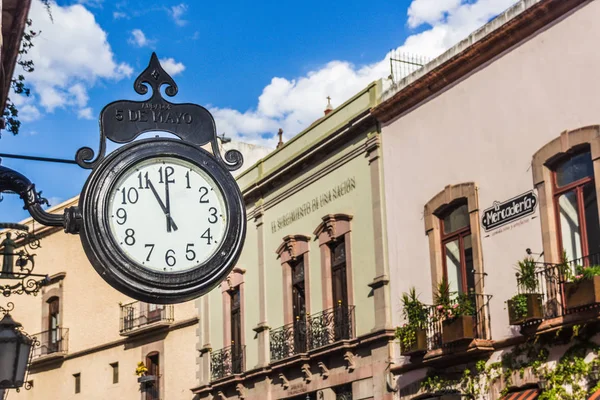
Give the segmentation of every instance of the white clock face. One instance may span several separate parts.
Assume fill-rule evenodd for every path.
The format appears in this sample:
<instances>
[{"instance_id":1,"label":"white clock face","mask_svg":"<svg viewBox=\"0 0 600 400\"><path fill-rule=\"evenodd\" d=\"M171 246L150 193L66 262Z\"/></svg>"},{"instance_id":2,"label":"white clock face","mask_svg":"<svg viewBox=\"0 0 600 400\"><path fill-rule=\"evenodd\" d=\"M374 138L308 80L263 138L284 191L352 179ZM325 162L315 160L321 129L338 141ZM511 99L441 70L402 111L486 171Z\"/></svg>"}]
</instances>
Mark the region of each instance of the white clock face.
<instances>
[{"instance_id":1,"label":"white clock face","mask_svg":"<svg viewBox=\"0 0 600 400\"><path fill-rule=\"evenodd\" d=\"M215 253L223 239L228 221L223 194L212 178L200 168L189 162L170 157L159 157L143 161L130 168L119 178L109 194L108 214L111 232L115 240L128 257L143 267L160 272L175 272L189 270L205 262Z\"/></svg>"}]
</instances>

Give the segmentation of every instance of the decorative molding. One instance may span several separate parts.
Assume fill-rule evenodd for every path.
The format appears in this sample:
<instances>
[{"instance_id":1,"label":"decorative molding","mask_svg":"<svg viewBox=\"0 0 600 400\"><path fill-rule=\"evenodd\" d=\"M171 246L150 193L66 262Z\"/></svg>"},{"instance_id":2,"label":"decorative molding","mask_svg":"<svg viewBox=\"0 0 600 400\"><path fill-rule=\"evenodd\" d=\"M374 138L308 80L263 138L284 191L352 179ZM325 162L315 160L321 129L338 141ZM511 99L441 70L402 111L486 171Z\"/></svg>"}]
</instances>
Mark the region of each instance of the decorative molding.
<instances>
[{"instance_id":1,"label":"decorative molding","mask_svg":"<svg viewBox=\"0 0 600 400\"><path fill-rule=\"evenodd\" d=\"M48 282L46 286L54 284L61 281L65 279L67 273L65 272L60 272L53 275L52 275L48 278Z\"/></svg>"},{"instance_id":2,"label":"decorative molding","mask_svg":"<svg viewBox=\"0 0 600 400\"><path fill-rule=\"evenodd\" d=\"M235 389L238 395L238 398L242 400L244 400L246 396L246 390L245 386L241 383L238 383Z\"/></svg>"},{"instance_id":3,"label":"decorative molding","mask_svg":"<svg viewBox=\"0 0 600 400\"><path fill-rule=\"evenodd\" d=\"M279 373L278 377L279 377L280 381L281 379L283 389L286 390L289 388L290 384L288 379L287 379L283 373Z\"/></svg>"},{"instance_id":4,"label":"decorative molding","mask_svg":"<svg viewBox=\"0 0 600 400\"><path fill-rule=\"evenodd\" d=\"M318 364L317 365L320 370L321 377L324 379L328 378L329 376L329 370L325 365L323 362L318 362Z\"/></svg>"},{"instance_id":5,"label":"decorative molding","mask_svg":"<svg viewBox=\"0 0 600 400\"><path fill-rule=\"evenodd\" d=\"M349 372L353 372L355 370L356 366L356 357L353 352L347 350L344 354L343 358L346 362L347 364L346 368L347 368Z\"/></svg>"},{"instance_id":6,"label":"decorative molding","mask_svg":"<svg viewBox=\"0 0 600 400\"><path fill-rule=\"evenodd\" d=\"M199 351L200 354L202 355L206 353L210 353L212 351L212 347L210 343L207 343L206 345L205 343Z\"/></svg>"},{"instance_id":7,"label":"decorative molding","mask_svg":"<svg viewBox=\"0 0 600 400\"><path fill-rule=\"evenodd\" d=\"M313 374L312 373L310 370L310 365L307 363L306 363L301 366L301 371L304 376L304 379L306 383L310 383L312 379Z\"/></svg>"},{"instance_id":8,"label":"decorative molding","mask_svg":"<svg viewBox=\"0 0 600 400\"><path fill-rule=\"evenodd\" d=\"M328 242L335 241L350 231L349 224L353 217L351 215L343 214L328 214L322 217L322 222L317 227L313 233L319 240L320 244L321 245Z\"/></svg>"},{"instance_id":9,"label":"decorative molding","mask_svg":"<svg viewBox=\"0 0 600 400\"><path fill-rule=\"evenodd\" d=\"M222 391L218 391L216 395L213 396L213 399L216 400L227 400L227 398Z\"/></svg>"},{"instance_id":10,"label":"decorative molding","mask_svg":"<svg viewBox=\"0 0 600 400\"><path fill-rule=\"evenodd\" d=\"M252 329L253 331L257 333L257 334L267 330L269 330L272 328L266 322L261 322L256 326L253 328Z\"/></svg>"},{"instance_id":11,"label":"decorative molding","mask_svg":"<svg viewBox=\"0 0 600 400\"><path fill-rule=\"evenodd\" d=\"M282 262L286 262L290 260L294 261L300 256L308 251L308 244L311 238L305 235L298 234L296 235L288 235L284 237L282 242L278 248L277 247L276 253Z\"/></svg>"},{"instance_id":12,"label":"decorative molding","mask_svg":"<svg viewBox=\"0 0 600 400\"><path fill-rule=\"evenodd\" d=\"M387 275L383 275L383 276L376 277L372 282L368 283L368 286L373 289L377 289L384 286L389 284L390 280L388 276Z\"/></svg>"}]
</instances>

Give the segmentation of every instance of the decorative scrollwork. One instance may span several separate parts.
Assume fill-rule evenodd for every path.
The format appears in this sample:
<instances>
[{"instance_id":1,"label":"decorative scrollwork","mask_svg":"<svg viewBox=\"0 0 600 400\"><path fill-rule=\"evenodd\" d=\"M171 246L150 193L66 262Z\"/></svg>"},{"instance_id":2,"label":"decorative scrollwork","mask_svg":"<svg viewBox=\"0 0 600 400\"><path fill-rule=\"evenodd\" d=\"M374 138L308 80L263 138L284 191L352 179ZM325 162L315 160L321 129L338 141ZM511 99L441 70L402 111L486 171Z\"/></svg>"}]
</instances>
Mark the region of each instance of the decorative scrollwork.
<instances>
[{"instance_id":1,"label":"decorative scrollwork","mask_svg":"<svg viewBox=\"0 0 600 400\"><path fill-rule=\"evenodd\" d=\"M212 380L216 380L224 377L243 372L244 366L244 360L245 346L233 345L235 346L230 346L217 351L212 352L211 357L211 364Z\"/></svg>"},{"instance_id":2,"label":"decorative scrollwork","mask_svg":"<svg viewBox=\"0 0 600 400\"><path fill-rule=\"evenodd\" d=\"M0 292L3 296L7 297L13 294L22 295L20 294L37 295L42 286L49 282L48 276L33 273L35 266L35 255L28 251L39 249L41 246L40 239L33 233L25 231L20 231L13 239L13 233L7 232L5 238L0 244L2 251L0 254L2 258L2 267L0 271L0 281L8 281L6 282L0 282Z\"/></svg>"},{"instance_id":3,"label":"decorative scrollwork","mask_svg":"<svg viewBox=\"0 0 600 400\"><path fill-rule=\"evenodd\" d=\"M6 306L0 306L0 313L6 314L11 312L14 308L14 303L10 302L8 302Z\"/></svg>"}]
</instances>

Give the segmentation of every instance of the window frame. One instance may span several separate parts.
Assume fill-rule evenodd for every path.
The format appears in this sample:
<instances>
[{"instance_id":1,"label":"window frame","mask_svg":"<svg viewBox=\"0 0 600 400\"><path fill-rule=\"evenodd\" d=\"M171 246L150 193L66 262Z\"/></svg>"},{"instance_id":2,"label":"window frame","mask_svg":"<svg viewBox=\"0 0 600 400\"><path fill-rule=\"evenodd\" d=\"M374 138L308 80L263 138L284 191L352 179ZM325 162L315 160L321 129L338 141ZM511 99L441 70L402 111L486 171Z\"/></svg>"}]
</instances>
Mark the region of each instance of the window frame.
<instances>
[{"instance_id":1,"label":"window frame","mask_svg":"<svg viewBox=\"0 0 600 400\"><path fill-rule=\"evenodd\" d=\"M590 153L591 159L591 149L587 146L581 146L581 147L569 152L553 162L551 165L552 179L553 202L557 229L557 243L559 249L564 249L560 217L559 197L564 194L575 190L577 201L577 210L580 234L581 236L581 247L582 259L590 255L587 234L587 222L585 218L585 205L583 195L583 189L585 185L593 183L595 187L595 176L587 176L576 181L570 183L562 187L558 186L557 170L560 165L568 161L574 157L581 154Z\"/></svg>"},{"instance_id":2,"label":"window frame","mask_svg":"<svg viewBox=\"0 0 600 400\"><path fill-rule=\"evenodd\" d=\"M447 283L448 281L448 276L447 255L446 244L455 240L458 239L459 243L460 264L461 270L461 279L460 286L463 290L463 293L468 293L469 286L468 286L465 251L464 242L465 237L472 234L470 217L468 224L464 227L458 229L447 234L445 233L444 224L445 217L449 215L463 205L467 205L467 218L468 216L468 204L466 198L462 198L444 208L444 210L438 215L440 226L440 239L442 256L443 272L443 277ZM464 288L467 288L467 292L464 292Z\"/></svg>"}]
</instances>

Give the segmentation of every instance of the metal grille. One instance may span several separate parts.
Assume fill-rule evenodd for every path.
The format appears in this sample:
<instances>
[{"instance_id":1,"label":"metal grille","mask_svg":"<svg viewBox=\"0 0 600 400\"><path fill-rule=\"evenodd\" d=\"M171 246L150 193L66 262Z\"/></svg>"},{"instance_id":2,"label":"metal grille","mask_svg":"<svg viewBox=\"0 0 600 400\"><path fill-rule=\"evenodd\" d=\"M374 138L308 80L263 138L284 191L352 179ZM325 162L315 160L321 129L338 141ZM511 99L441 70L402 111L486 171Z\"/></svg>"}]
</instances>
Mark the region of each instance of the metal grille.
<instances>
[{"instance_id":1,"label":"metal grille","mask_svg":"<svg viewBox=\"0 0 600 400\"><path fill-rule=\"evenodd\" d=\"M41 346L34 346L32 352L32 356L34 359L43 356L56 353L66 353L68 350L68 334L69 330L66 328L59 328L51 330L44 331L31 336L38 338Z\"/></svg>"},{"instance_id":2,"label":"metal grille","mask_svg":"<svg viewBox=\"0 0 600 400\"><path fill-rule=\"evenodd\" d=\"M354 337L354 306L339 306L308 316L304 319L300 319L292 323L270 331L270 341L271 361L276 361L301 353L322 347L335 342L346 339L350 339Z\"/></svg>"},{"instance_id":3,"label":"metal grille","mask_svg":"<svg viewBox=\"0 0 600 400\"><path fill-rule=\"evenodd\" d=\"M211 374L212 380L216 380L228 376L235 374L238 374L244 371L244 366L245 346L240 346L234 345L211 353Z\"/></svg>"},{"instance_id":4,"label":"metal grille","mask_svg":"<svg viewBox=\"0 0 600 400\"><path fill-rule=\"evenodd\" d=\"M396 84L403 78L422 68L424 65L431 61L429 58L412 54L402 53L392 50L390 56L390 79Z\"/></svg>"},{"instance_id":5,"label":"metal grille","mask_svg":"<svg viewBox=\"0 0 600 400\"><path fill-rule=\"evenodd\" d=\"M120 306L120 332L122 333L157 322L173 322L174 316L173 305L160 305L148 304L138 301Z\"/></svg>"}]
</instances>

